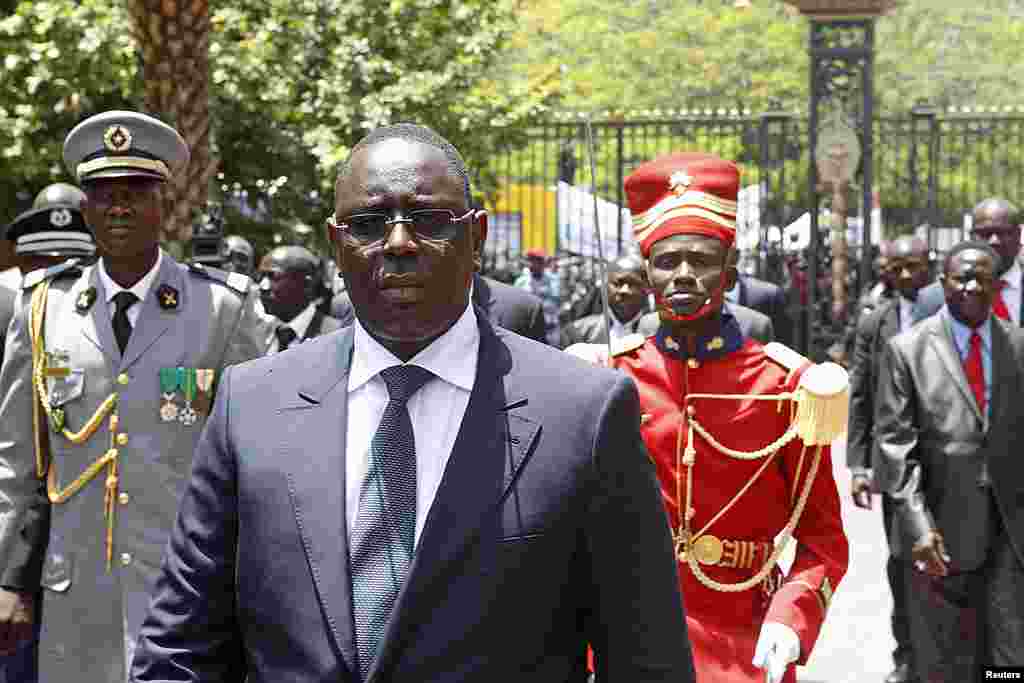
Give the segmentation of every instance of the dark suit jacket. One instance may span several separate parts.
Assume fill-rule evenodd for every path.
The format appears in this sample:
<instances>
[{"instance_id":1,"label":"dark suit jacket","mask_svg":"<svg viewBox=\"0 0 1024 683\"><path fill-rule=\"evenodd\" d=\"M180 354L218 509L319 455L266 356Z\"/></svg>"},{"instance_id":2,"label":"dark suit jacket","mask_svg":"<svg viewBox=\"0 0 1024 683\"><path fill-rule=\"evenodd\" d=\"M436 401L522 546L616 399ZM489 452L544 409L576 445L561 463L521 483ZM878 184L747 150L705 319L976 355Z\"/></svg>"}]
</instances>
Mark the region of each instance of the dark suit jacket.
<instances>
[{"instance_id":1,"label":"dark suit jacket","mask_svg":"<svg viewBox=\"0 0 1024 683\"><path fill-rule=\"evenodd\" d=\"M547 343L542 299L522 289L479 275L475 275L473 292L474 304L485 311L489 319L493 324L542 343Z\"/></svg>"},{"instance_id":2,"label":"dark suit jacket","mask_svg":"<svg viewBox=\"0 0 1024 683\"><path fill-rule=\"evenodd\" d=\"M737 321L744 338L751 338L764 344L774 340L774 333L771 319L759 312L736 304L726 303L729 309ZM656 334L660 323L657 311L644 315L641 319L638 332L646 337Z\"/></svg>"},{"instance_id":3,"label":"dark suit jacket","mask_svg":"<svg viewBox=\"0 0 1024 683\"><path fill-rule=\"evenodd\" d=\"M546 344L546 339L543 303L540 298L526 291L477 274L474 277L473 300L475 305L483 309L492 323L503 328ZM343 327L351 324L355 316L347 292L341 292L332 299L332 315L341 320Z\"/></svg>"},{"instance_id":4,"label":"dark suit jacket","mask_svg":"<svg viewBox=\"0 0 1024 683\"><path fill-rule=\"evenodd\" d=\"M789 317L785 292L777 285L750 276L740 275L737 282L738 286L738 304L755 310L767 316L771 319L773 329L777 341L788 345L792 344L792 323Z\"/></svg>"},{"instance_id":5,"label":"dark suit jacket","mask_svg":"<svg viewBox=\"0 0 1024 683\"><path fill-rule=\"evenodd\" d=\"M307 329L302 341L307 341L321 335L332 332L342 327L342 321L332 316L326 315L322 310L317 309Z\"/></svg>"},{"instance_id":6,"label":"dark suit jacket","mask_svg":"<svg viewBox=\"0 0 1024 683\"><path fill-rule=\"evenodd\" d=\"M850 386L849 413L847 445L847 465L852 469L872 469L874 415L876 386L878 379L877 369L889 340L900 332L900 311L899 298L888 300L862 317L858 323L849 370ZM914 321L920 320L917 304L914 308Z\"/></svg>"},{"instance_id":7,"label":"dark suit jacket","mask_svg":"<svg viewBox=\"0 0 1024 683\"><path fill-rule=\"evenodd\" d=\"M1020 447L1024 432L1024 402L1018 397L1024 376L1024 333L996 319L992 318L992 396L987 426L973 396L947 322L944 315L935 315L889 341L879 375L879 394L875 417L876 468L883 491L893 497L895 504L894 554L908 556L911 545L933 527L941 531L955 571L974 570L983 564L995 529L989 492L982 487L992 485L1002 518L1020 562L1024 563L1024 470Z\"/></svg>"},{"instance_id":8,"label":"dark suit jacket","mask_svg":"<svg viewBox=\"0 0 1024 683\"><path fill-rule=\"evenodd\" d=\"M597 653L597 675L603 683L695 680L671 539L654 471L639 432L640 412L635 384L621 373L595 367L492 325L477 309L481 337L477 377L455 446L417 547L410 574L386 630L383 649L366 681L475 682L529 681L562 683L582 678L588 641ZM346 327L284 353L232 367L221 378L215 406L196 452L191 481L183 498L149 614L142 627L132 668L135 681L243 681L250 683L357 681L345 500L345 447L348 375L354 332Z\"/></svg>"}]
</instances>

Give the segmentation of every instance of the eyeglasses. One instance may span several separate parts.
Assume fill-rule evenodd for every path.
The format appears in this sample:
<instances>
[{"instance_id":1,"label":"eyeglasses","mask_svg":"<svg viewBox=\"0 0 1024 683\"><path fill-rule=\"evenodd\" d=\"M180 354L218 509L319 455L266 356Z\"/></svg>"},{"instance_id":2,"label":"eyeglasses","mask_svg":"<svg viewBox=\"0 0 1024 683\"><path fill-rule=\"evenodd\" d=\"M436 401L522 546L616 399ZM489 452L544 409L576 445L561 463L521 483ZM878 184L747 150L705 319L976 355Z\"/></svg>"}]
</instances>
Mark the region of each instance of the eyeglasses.
<instances>
[{"instance_id":1,"label":"eyeglasses","mask_svg":"<svg viewBox=\"0 0 1024 683\"><path fill-rule=\"evenodd\" d=\"M458 216L450 209L437 209L422 209L409 212L407 216L391 218L386 213L357 213L336 222L335 227L346 233L359 242L370 243L386 239L391 226L400 223L412 225L412 230L419 239L438 240L449 240L455 237L454 226L470 218L476 212L471 209L464 215Z\"/></svg>"}]
</instances>

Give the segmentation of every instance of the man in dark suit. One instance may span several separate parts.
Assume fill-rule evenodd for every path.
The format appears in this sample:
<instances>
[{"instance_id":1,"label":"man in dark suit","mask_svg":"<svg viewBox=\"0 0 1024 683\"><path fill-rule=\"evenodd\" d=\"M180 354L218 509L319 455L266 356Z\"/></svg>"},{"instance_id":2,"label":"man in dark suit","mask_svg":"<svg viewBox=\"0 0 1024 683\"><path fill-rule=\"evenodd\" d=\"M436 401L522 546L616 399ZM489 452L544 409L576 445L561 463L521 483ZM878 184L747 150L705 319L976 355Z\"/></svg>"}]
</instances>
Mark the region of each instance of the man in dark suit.
<instances>
[{"instance_id":1,"label":"man in dark suit","mask_svg":"<svg viewBox=\"0 0 1024 683\"><path fill-rule=\"evenodd\" d=\"M486 235L486 212L469 209L468 180L460 155L447 141L422 126L401 124L377 130L355 146L337 181L335 212L327 227L356 312L353 325L284 353L233 367L222 380L210 428L206 430L136 653L132 680L143 682L232 680L313 682L360 681L582 681L588 642L594 647L601 683L695 680L671 541L654 471L640 435L640 413L636 386L623 374L592 367L494 326L470 301L469 287Z\"/></svg>"},{"instance_id":2,"label":"man in dark suit","mask_svg":"<svg viewBox=\"0 0 1024 683\"><path fill-rule=\"evenodd\" d=\"M736 283L726 294L726 299L729 303L736 304L759 311L771 319L774 333L780 343L788 345L792 343L792 324L787 311L786 295L782 288L769 282L737 272ZM735 270L739 251L734 251L732 266Z\"/></svg>"},{"instance_id":3,"label":"man in dark suit","mask_svg":"<svg viewBox=\"0 0 1024 683\"><path fill-rule=\"evenodd\" d=\"M531 293L474 272L473 279L473 304L483 310L492 324L542 343L547 343L542 299ZM342 291L333 298L331 306L332 314L345 326L353 323L354 313L347 291Z\"/></svg>"},{"instance_id":4,"label":"man in dark suit","mask_svg":"<svg viewBox=\"0 0 1024 683\"><path fill-rule=\"evenodd\" d=\"M611 319L606 321L603 311L567 323L562 329L561 346L565 348L575 343L607 343L609 330L613 341L638 332L641 319L647 308L648 286L644 261L639 255L626 255L608 264L607 287L608 306Z\"/></svg>"},{"instance_id":5,"label":"man in dark suit","mask_svg":"<svg viewBox=\"0 0 1024 683\"><path fill-rule=\"evenodd\" d=\"M301 343L320 335L334 331L342 326L341 321L324 313L318 305L321 291L320 260L306 248L299 246L282 246L272 250L262 259L256 276L261 300L265 311L280 322L273 327L272 337L267 342L269 352L280 352L297 343Z\"/></svg>"},{"instance_id":6,"label":"man in dark suit","mask_svg":"<svg viewBox=\"0 0 1024 683\"><path fill-rule=\"evenodd\" d=\"M940 312L890 340L879 375L879 397L875 418L878 459L876 466L884 492L894 498L896 553L914 558L911 613L911 630L918 673L924 681L973 681L978 668L960 655L964 645L977 646L977 666L1024 666L1024 487L1019 449L1024 412L1024 403L1016 397L1024 378L1024 334L991 314L999 256L984 241L958 244L946 258L941 282L947 304ZM978 617L978 634L961 634L964 609L975 609Z\"/></svg>"},{"instance_id":7,"label":"man in dark suit","mask_svg":"<svg viewBox=\"0 0 1024 683\"><path fill-rule=\"evenodd\" d=\"M974 209L971 235L972 239L987 242L999 256L1000 264L995 285L996 289L991 310L995 316L1017 326L1024 326L1024 272L1018 260L1021 248L1022 218L1020 210L1007 200L1000 198L989 198L979 203ZM935 282L921 291L921 314L926 317L936 313L944 304L944 291L940 283Z\"/></svg>"},{"instance_id":8,"label":"man in dark suit","mask_svg":"<svg viewBox=\"0 0 1024 683\"><path fill-rule=\"evenodd\" d=\"M919 316L915 309L918 291L928 282L928 245L914 236L902 236L887 247L886 276L897 293L895 297L861 318L858 324L850 370L850 407L847 446L847 463L852 472L852 499L857 507L870 510L872 506L872 465L875 388L878 377L876 367L890 338L910 329ZM895 669L886 679L886 683L903 683L914 680L912 651L906 605L907 562L891 553L887 563L887 573L894 604L891 619L892 630L897 646L893 654ZM884 527L887 534L891 528L894 504L889 497L883 495L882 506Z\"/></svg>"}]
</instances>

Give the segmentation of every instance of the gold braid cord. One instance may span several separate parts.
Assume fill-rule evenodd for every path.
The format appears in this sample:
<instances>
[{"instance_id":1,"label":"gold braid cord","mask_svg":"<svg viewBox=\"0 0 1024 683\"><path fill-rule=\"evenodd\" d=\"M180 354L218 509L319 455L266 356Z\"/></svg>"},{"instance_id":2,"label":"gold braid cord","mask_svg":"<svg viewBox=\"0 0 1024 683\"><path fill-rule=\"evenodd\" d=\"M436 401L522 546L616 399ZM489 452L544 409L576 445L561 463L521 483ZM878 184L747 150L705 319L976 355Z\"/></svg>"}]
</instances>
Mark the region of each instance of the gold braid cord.
<instances>
[{"instance_id":1,"label":"gold braid cord","mask_svg":"<svg viewBox=\"0 0 1024 683\"><path fill-rule=\"evenodd\" d=\"M33 368L33 422L36 450L36 471L39 478L46 478L48 498L53 505L66 502L109 466L109 472L105 483L106 553L107 571L111 568L113 541L113 530L118 479L117 474L118 450L115 445L118 426L117 393L109 395L80 431L73 432L62 426L57 431L74 444L81 445L94 435L109 414L110 447L102 456L89 465L81 475L63 489L58 489L55 465L46 453L42 435L46 425L41 424L40 407L55 427L58 423L54 418L45 381L47 362L45 347L44 321L50 281L43 281L34 291L31 300L30 320Z\"/></svg>"},{"instance_id":2,"label":"gold braid cord","mask_svg":"<svg viewBox=\"0 0 1024 683\"><path fill-rule=\"evenodd\" d=\"M716 581L703 572L692 548L694 543L748 491L766 469L781 449L808 428L800 419L793 419L790 426L780 437L761 449L748 452L727 448L716 439L694 418L692 409L687 409L689 433L683 457L679 457L682 433L681 428L677 442L677 462L687 468L685 505L679 506L684 526L679 535L686 547L685 560L696 578L706 587L721 592L741 592L757 586L767 577L788 545L805 507L820 463L823 445L815 443L816 451L800 496L792 510L789 519L782 532L782 540L773 550L758 572L746 580L734 583L727 583ZM726 456L739 460L751 461L764 458L764 462L747 482L723 508L695 534L690 529L693 507L693 470L696 459L694 432L700 434L712 448ZM805 397L803 390L798 392L765 395L689 394L685 401L698 398L736 400L795 401L797 416L801 413L799 405ZM800 462L794 485L795 492L807 447L806 442L801 453Z\"/></svg>"}]
</instances>

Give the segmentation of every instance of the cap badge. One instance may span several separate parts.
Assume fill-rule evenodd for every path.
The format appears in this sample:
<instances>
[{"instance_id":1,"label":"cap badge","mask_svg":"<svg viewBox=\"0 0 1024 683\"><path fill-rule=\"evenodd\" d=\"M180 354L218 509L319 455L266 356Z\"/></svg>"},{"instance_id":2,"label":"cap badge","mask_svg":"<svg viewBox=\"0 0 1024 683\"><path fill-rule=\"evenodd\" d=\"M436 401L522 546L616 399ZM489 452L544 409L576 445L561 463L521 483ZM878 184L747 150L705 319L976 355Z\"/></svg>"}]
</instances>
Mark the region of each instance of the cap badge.
<instances>
[{"instance_id":1,"label":"cap badge","mask_svg":"<svg viewBox=\"0 0 1024 683\"><path fill-rule=\"evenodd\" d=\"M685 171L676 171L670 177L669 184L672 192L677 195L682 195L691 184L693 181L692 177Z\"/></svg>"},{"instance_id":2,"label":"cap badge","mask_svg":"<svg viewBox=\"0 0 1024 683\"><path fill-rule=\"evenodd\" d=\"M132 140L132 136L129 130L120 124L116 124L107 128L104 134L104 144L107 149L114 152L121 152L125 151L131 147Z\"/></svg>"},{"instance_id":3,"label":"cap badge","mask_svg":"<svg viewBox=\"0 0 1024 683\"><path fill-rule=\"evenodd\" d=\"M165 310L172 309L176 309L178 306L178 291L169 285L163 284L158 288L157 293L160 307Z\"/></svg>"},{"instance_id":4,"label":"cap badge","mask_svg":"<svg viewBox=\"0 0 1024 683\"><path fill-rule=\"evenodd\" d=\"M62 228L71 224L73 219L71 213L68 209L56 209L50 212L50 222L52 226Z\"/></svg>"},{"instance_id":5,"label":"cap badge","mask_svg":"<svg viewBox=\"0 0 1024 683\"><path fill-rule=\"evenodd\" d=\"M80 293L76 300L76 310L80 313L85 313L91 308L96 299L97 295L96 289L93 287L89 287Z\"/></svg>"}]
</instances>

